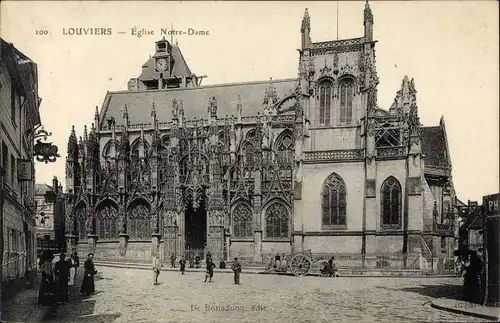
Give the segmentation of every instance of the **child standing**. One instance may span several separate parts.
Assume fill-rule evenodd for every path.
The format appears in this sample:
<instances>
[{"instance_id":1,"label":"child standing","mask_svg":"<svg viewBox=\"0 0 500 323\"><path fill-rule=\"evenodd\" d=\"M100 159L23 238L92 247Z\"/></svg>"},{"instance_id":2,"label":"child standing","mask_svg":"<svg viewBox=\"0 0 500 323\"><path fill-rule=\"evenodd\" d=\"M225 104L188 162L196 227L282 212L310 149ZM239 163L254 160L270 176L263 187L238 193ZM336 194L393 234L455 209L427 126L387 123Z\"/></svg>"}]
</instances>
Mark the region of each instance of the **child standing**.
<instances>
[{"instance_id":1,"label":"child standing","mask_svg":"<svg viewBox=\"0 0 500 323\"><path fill-rule=\"evenodd\" d=\"M185 256L182 256L180 262L179 260L181 274L184 275L185 275L185 269L186 261L184 257Z\"/></svg>"}]
</instances>

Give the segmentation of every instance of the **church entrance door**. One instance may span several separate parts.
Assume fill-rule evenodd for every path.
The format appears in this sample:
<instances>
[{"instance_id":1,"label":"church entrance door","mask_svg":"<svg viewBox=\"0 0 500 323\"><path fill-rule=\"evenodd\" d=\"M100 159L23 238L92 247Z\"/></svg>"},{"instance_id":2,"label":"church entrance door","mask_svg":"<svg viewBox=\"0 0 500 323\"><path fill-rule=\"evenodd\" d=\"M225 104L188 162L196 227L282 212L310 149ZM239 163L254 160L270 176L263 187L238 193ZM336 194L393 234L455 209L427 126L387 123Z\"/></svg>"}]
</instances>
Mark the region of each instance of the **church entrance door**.
<instances>
[{"instance_id":1,"label":"church entrance door","mask_svg":"<svg viewBox=\"0 0 500 323\"><path fill-rule=\"evenodd\" d=\"M194 209L192 201L189 203L185 211L185 246L187 250L191 250L195 249L200 250L204 250L206 246L207 238L207 213L204 201L199 204L198 208Z\"/></svg>"}]
</instances>

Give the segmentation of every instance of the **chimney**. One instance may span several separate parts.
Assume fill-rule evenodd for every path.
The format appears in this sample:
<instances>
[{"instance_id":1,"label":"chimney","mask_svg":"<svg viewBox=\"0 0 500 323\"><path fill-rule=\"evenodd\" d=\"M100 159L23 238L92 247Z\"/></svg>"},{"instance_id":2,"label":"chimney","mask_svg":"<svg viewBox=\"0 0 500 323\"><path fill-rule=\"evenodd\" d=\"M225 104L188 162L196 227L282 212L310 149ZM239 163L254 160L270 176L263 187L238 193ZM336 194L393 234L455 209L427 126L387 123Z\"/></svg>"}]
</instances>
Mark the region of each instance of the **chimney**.
<instances>
[{"instance_id":1,"label":"chimney","mask_svg":"<svg viewBox=\"0 0 500 323\"><path fill-rule=\"evenodd\" d=\"M59 189L59 185L58 180L56 176L54 176L53 179L53 189L56 194L58 193Z\"/></svg>"}]
</instances>

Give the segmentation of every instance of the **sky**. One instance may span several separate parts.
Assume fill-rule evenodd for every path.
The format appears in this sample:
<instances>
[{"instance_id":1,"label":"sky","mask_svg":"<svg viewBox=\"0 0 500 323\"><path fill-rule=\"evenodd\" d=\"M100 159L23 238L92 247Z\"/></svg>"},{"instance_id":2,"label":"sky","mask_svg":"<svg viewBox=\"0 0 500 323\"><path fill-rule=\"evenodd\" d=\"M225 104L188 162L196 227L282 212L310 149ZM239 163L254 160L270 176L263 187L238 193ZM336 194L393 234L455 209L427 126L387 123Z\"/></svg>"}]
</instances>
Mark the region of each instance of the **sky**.
<instances>
[{"instance_id":1,"label":"sky","mask_svg":"<svg viewBox=\"0 0 500 323\"><path fill-rule=\"evenodd\" d=\"M35 1L3 1L0 5L0 35L37 63L39 75L39 95L43 99L40 109L43 126L53 134L49 139L58 146L62 157L55 163L36 163L36 178L38 183L51 183L53 175L64 180L67 141L72 124L80 135L84 125L92 123L96 106L101 107L107 91L126 90L128 79L140 75L141 67L154 52L154 42L160 39L160 28L183 30L209 31L209 35L199 36L182 35L175 37L191 70L198 75L208 75L202 85L296 77L300 42L300 24L306 7L311 17L311 37L313 42L330 40L348 38L363 36L363 17L364 1L316 2L167 2L101 1L97 2ZM380 83L378 87L378 103L381 108L389 108L405 74L415 79L420 120L426 126L438 125L440 118L444 116L453 168L453 179L458 198L465 202L499 191L499 18L498 1L377 1L370 3L374 17L374 37L376 41L376 62ZM71 28L111 28L112 35L65 35ZM133 27L155 31L153 35L138 37L132 34Z\"/></svg>"}]
</instances>

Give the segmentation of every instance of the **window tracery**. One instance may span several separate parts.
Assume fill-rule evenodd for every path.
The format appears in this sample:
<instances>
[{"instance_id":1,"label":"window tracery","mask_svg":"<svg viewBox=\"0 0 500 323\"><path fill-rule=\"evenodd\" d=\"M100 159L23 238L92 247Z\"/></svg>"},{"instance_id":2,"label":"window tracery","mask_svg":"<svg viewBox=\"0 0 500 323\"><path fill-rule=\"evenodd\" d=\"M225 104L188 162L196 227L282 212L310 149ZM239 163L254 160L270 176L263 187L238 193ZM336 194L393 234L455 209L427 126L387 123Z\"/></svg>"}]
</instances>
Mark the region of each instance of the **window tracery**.
<instances>
[{"instance_id":1,"label":"window tracery","mask_svg":"<svg viewBox=\"0 0 500 323\"><path fill-rule=\"evenodd\" d=\"M401 224L401 186L397 179L391 176L392 177L387 178L382 185L381 191L382 195L382 213L382 225L392 227L399 227Z\"/></svg>"},{"instance_id":2,"label":"window tracery","mask_svg":"<svg viewBox=\"0 0 500 323\"><path fill-rule=\"evenodd\" d=\"M151 239L151 231L150 220L149 207L143 204L137 204L131 208L129 212L128 222L129 234L131 239L142 240L147 240Z\"/></svg>"},{"instance_id":3,"label":"window tracery","mask_svg":"<svg viewBox=\"0 0 500 323\"><path fill-rule=\"evenodd\" d=\"M110 205L106 205L97 212L97 233L99 238L103 240L117 239L118 237L119 230L117 225L117 221L118 217L117 208Z\"/></svg>"},{"instance_id":4,"label":"window tracery","mask_svg":"<svg viewBox=\"0 0 500 323\"><path fill-rule=\"evenodd\" d=\"M278 202L275 202L267 208L265 212L266 232L266 238L287 238L289 234L289 218L288 211L283 204Z\"/></svg>"},{"instance_id":5,"label":"window tracery","mask_svg":"<svg viewBox=\"0 0 500 323\"><path fill-rule=\"evenodd\" d=\"M354 85L352 80L348 79L341 82L339 87L340 95L340 123L348 123L352 122L352 109L354 90Z\"/></svg>"},{"instance_id":6,"label":"window tracery","mask_svg":"<svg viewBox=\"0 0 500 323\"><path fill-rule=\"evenodd\" d=\"M331 101L333 93L333 86L331 81L322 81L319 85L318 94L319 92L319 123L322 125L329 125L330 123Z\"/></svg>"},{"instance_id":7,"label":"window tracery","mask_svg":"<svg viewBox=\"0 0 500 323\"><path fill-rule=\"evenodd\" d=\"M237 205L233 211L233 236L237 238L247 238L253 236L253 218L251 209L246 205L241 203Z\"/></svg>"},{"instance_id":8,"label":"window tracery","mask_svg":"<svg viewBox=\"0 0 500 323\"><path fill-rule=\"evenodd\" d=\"M328 177L323 186L322 195L322 225L326 228L334 226L346 226L346 198L347 192L344 181L337 174L333 174Z\"/></svg>"},{"instance_id":9,"label":"window tracery","mask_svg":"<svg viewBox=\"0 0 500 323\"><path fill-rule=\"evenodd\" d=\"M294 146L293 147L294 142L293 139L292 134L287 131L283 135L278 138L276 148L277 146L278 159L278 163L291 163L293 162Z\"/></svg>"}]
</instances>

